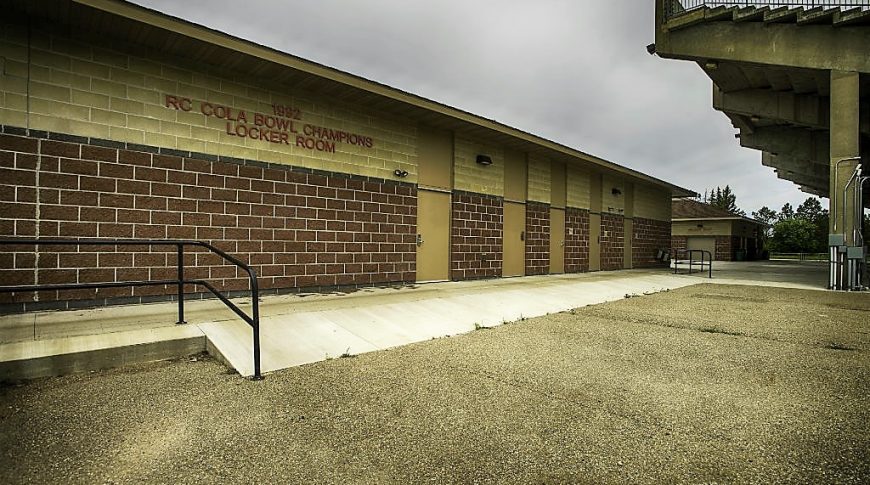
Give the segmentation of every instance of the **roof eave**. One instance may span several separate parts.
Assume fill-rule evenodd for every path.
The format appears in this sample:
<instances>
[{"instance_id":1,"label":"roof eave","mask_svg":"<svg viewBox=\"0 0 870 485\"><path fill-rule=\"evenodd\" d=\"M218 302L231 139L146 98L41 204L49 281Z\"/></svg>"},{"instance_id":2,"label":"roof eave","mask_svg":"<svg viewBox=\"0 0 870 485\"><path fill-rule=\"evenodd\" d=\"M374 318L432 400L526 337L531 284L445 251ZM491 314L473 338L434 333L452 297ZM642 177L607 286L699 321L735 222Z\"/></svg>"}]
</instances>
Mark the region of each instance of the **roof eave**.
<instances>
[{"instance_id":1,"label":"roof eave","mask_svg":"<svg viewBox=\"0 0 870 485\"><path fill-rule=\"evenodd\" d=\"M692 197L695 192L629 168L492 120L380 83L311 61L213 29L151 9L122 0L70 0L77 3L138 22L230 49L234 51L278 64L326 79L346 84L365 91L437 113L534 144L577 160L585 162L668 189L675 197Z\"/></svg>"}]
</instances>

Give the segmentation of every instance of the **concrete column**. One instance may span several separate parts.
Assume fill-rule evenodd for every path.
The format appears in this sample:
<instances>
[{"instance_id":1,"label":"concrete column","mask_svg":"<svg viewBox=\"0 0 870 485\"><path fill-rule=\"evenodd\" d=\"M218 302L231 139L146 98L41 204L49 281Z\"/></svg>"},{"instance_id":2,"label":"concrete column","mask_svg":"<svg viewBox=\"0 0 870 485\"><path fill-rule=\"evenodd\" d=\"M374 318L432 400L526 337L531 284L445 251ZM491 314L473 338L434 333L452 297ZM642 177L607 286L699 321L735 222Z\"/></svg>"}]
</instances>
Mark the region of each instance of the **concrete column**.
<instances>
[{"instance_id":1,"label":"concrete column","mask_svg":"<svg viewBox=\"0 0 870 485\"><path fill-rule=\"evenodd\" d=\"M859 118L859 72L831 71L830 107L830 233L835 234L845 234L847 245L854 245L853 233L856 207L853 202L854 192L850 189L844 200L844 189L859 162L858 160L842 162L842 160L860 156Z\"/></svg>"}]
</instances>

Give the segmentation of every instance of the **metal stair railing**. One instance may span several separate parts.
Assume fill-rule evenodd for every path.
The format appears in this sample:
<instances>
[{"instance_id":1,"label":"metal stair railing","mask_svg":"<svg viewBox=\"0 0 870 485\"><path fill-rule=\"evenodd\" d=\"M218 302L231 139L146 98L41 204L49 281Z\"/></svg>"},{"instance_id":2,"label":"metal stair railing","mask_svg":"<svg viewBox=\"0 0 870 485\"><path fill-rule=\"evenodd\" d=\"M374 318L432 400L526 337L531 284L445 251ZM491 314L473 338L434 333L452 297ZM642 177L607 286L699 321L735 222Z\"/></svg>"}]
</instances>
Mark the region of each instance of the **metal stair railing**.
<instances>
[{"instance_id":1,"label":"metal stair railing","mask_svg":"<svg viewBox=\"0 0 870 485\"><path fill-rule=\"evenodd\" d=\"M703 272L706 266L708 274L708 278L712 279L712 265L713 257L711 252L709 251L697 249L678 249L674 251L674 257L672 258L674 266L674 274L678 274L680 263L688 263L688 274L691 275L695 265L699 266L699 272ZM682 254L688 255L688 259L678 257ZM700 259L698 260L693 257L697 254L700 254ZM707 257L705 260L705 254Z\"/></svg>"},{"instance_id":2,"label":"metal stair railing","mask_svg":"<svg viewBox=\"0 0 870 485\"><path fill-rule=\"evenodd\" d=\"M204 286L253 329L253 351L254 369L253 380L261 380L260 345L259 292L257 277L255 270L240 260L207 242L192 240L112 239L16 239L0 239L0 246L20 245L95 246L175 246L177 251L177 279L123 281L92 283L73 283L0 286L0 293L85 289L177 285L178 324L184 324L184 285ZM209 282L202 279L185 279L184 250L186 246L198 246L206 249L246 272L249 278L252 304L251 315L247 314Z\"/></svg>"}]
</instances>

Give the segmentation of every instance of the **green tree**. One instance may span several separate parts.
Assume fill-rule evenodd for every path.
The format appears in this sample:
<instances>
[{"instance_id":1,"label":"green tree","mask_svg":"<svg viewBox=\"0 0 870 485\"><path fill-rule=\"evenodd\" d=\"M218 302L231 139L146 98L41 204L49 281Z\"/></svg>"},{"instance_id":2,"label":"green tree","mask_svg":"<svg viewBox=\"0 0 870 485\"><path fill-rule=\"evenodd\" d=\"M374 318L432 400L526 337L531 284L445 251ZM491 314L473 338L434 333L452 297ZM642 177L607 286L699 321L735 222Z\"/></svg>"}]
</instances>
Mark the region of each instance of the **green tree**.
<instances>
[{"instance_id":1,"label":"green tree","mask_svg":"<svg viewBox=\"0 0 870 485\"><path fill-rule=\"evenodd\" d=\"M801 204L800 204L795 212L795 217L800 218L814 222L820 218L827 214L827 210L823 208L819 200L814 197L809 197Z\"/></svg>"},{"instance_id":2,"label":"green tree","mask_svg":"<svg viewBox=\"0 0 870 485\"><path fill-rule=\"evenodd\" d=\"M813 234L813 247L808 251L823 252L827 249L827 242L829 218L827 209L823 208L821 202L816 197L809 197L801 204L800 204L795 212L795 218L805 220L811 223L814 227Z\"/></svg>"},{"instance_id":3,"label":"green tree","mask_svg":"<svg viewBox=\"0 0 870 485\"><path fill-rule=\"evenodd\" d=\"M795 215L794 210L790 203L785 203L781 209L779 215L779 221L790 220L788 219L793 219Z\"/></svg>"},{"instance_id":4,"label":"green tree","mask_svg":"<svg viewBox=\"0 0 870 485\"><path fill-rule=\"evenodd\" d=\"M729 185L726 185L724 189L717 186L710 194L709 200L709 204L729 212L736 215L745 216L745 212L737 207L736 202L736 196L731 190Z\"/></svg>"},{"instance_id":5,"label":"green tree","mask_svg":"<svg viewBox=\"0 0 870 485\"><path fill-rule=\"evenodd\" d=\"M770 244L771 251L778 252L810 252L815 250L816 246L816 242L814 238L815 227L811 222L804 219L792 218L779 220L774 226Z\"/></svg>"},{"instance_id":6,"label":"green tree","mask_svg":"<svg viewBox=\"0 0 870 485\"><path fill-rule=\"evenodd\" d=\"M752 218L765 224L764 237L771 237L774 223L777 221L778 216L776 212L766 206L762 206L759 210L751 213Z\"/></svg>"}]
</instances>

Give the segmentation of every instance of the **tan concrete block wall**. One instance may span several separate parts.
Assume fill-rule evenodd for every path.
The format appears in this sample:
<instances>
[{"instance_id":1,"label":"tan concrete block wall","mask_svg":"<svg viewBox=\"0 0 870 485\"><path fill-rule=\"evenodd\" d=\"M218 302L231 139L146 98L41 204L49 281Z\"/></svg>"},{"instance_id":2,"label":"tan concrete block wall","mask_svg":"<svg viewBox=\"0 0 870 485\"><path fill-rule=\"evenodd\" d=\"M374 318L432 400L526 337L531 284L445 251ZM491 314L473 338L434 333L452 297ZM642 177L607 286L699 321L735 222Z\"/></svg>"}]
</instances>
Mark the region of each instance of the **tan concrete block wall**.
<instances>
[{"instance_id":1,"label":"tan concrete block wall","mask_svg":"<svg viewBox=\"0 0 870 485\"><path fill-rule=\"evenodd\" d=\"M270 81L201 69L176 67L191 65L190 61L147 57L135 48L118 47L119 51L109 51L43 32L34 33L30 55L29 114L27 99L28 48L26 32L14 26L3 25L0 31L0 124L191 151L293 165L345 173L391 179L394 169L409 171L406 182L416 182L417 171L416 126L369 110L357 110L300 92L268 88ZM241 110L246 112L249 127L255 127L254 113L275 116L272 103L300 109L301 119L292 120L298 134L287 132L289 144L228 134L228 120L202 114L202 102L229 107L236 115ZM304 125L327 128L373 138L371 147L334 140L334 153L295 145L296 136L305 136ZM192 100L190 112L167 106L167 94Z\"/></svg>"},{"instance_id":2,"label":"tan concrete block wall","mask_svg":"<svg viewBox=\"0 0 870 485\"><path fill-rule=\"evenodd\" d=\"M672 235L677 236L730 236L731 232L732 224L730 220L722 221L674 221L672 224ZM703 227L696 227L701 223Z\"/></svg>"},{"instance_id":3,"label":"tan concrete block wall","mask_svg":"<svg viewBox=\"0 0 870 485\"><path fill-rule=\"evenodd\" d=\"M567 169L567 205L571 207L589 209L590 207L591 192L590 173L579 168L569 166Z\"/></svg>"},{"instance_id":4,"label":"tan concrete block wall","mask_svg":"<svg viewBox=\"0 0 870 485\"><path fill-rule=\"evenodd\" d=\"M667 190L637 183L635 184L634 205L634 217L651 219L661 221L671 221L671 193Z\"/></svg>"},{"instance_id":5,"label":"tan concrete block wall","mask_svg":"<svg viewBox=\"0 0 870 485\"><path fill-rule=\"evenodd\" d=\"M602 192L602 212L608 212L618 214L622 214L625 208L626 192L626 184L624 180L620 178L605 174L603 177ZM617 195L612 193L614 188L618 189L622 193Z\"/></svg>"},{"instance_id":6,"label":"tan concrete block wall","mask_svg":"<svg viewBox=\"0 0 870 485\"><path fill-rule=\"evenodd\" d=\"M528 162L528 200L533 201L547 203L551 202L550 186L551 184L551 165L549 160L538 158L530 155Z\"/></svg>"},{"instance_id":7,"label":"tan concrete block wall","mask_svg":"<svg viewBox=\"0 0 870 485\"><path fill-rule=\"evenodd\" d=\"M455 149L454 164L454 189L489 195L504 196L504 152L502 148L492 145L483 144L456 136L454 145ZM492 158L492 165L484 166L476 163L476 158L480 153Z\"/></svg>"}]
</instances>

